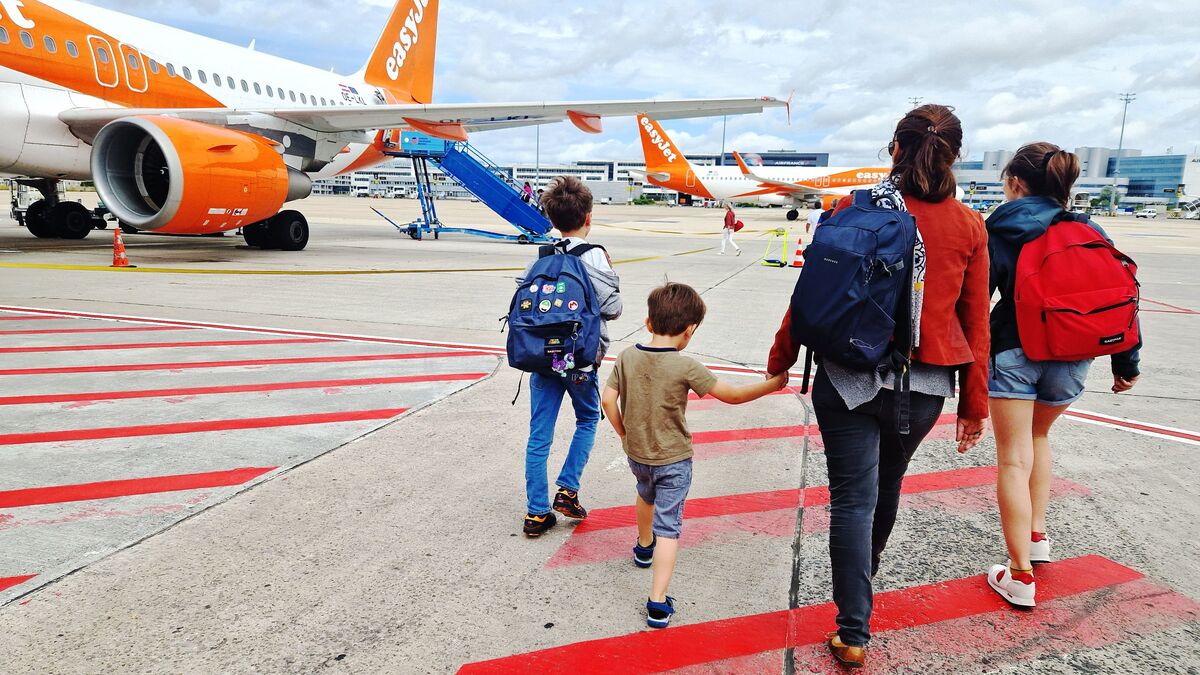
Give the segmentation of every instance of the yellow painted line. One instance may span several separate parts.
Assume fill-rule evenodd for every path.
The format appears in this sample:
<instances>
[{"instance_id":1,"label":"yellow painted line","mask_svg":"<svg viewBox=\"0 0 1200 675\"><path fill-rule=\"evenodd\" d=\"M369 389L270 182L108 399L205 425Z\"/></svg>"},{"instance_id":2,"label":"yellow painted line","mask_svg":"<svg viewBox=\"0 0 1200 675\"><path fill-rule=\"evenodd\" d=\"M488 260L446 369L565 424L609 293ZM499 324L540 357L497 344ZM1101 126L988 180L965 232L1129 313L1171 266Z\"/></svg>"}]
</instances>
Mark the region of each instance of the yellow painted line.
<instances>
[{"instance_id":1,"label":"yellow painted line","mask_svg":"<svg viewBox=\"0 0 1200 675\"><path fill-rule=\"evenodd\" d=\"M340 276L418 274L469 273L504 272L523 272L525 267L491 267L469 268L427 269L336 270L290 270L224 269L139 267L116 268L107 266L36 263L0 263L0 268L100 272L201 275L257 275L280 276ZM671 254L650 256L613 261L614 265L653 261L673 257L690 255L710 250L710 247Z\"/></svg>"}]
</instances>

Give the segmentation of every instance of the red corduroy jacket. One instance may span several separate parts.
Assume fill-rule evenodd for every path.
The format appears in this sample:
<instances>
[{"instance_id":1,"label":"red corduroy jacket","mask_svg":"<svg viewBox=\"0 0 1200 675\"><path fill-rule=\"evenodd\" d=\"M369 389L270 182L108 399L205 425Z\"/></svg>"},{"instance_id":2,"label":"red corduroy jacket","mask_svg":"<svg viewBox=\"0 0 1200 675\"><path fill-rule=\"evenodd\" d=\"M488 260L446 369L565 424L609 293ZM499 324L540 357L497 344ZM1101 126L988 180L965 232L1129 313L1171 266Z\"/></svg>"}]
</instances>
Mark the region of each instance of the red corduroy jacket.
<instances>
[{"instance_id":1,"label":"red corduroy jacket","mask_svg":"<svg viewBox=\"0 0 1200 675\"><path fill-rule=\"evenodd\" d=\"M926 247L927 265L919 345L914 354L915 360L928 364L955 367L959 374L959 417L971 419L988 418L988 367L990 340L989 258L986 229L981 216L955 199L927 202L905 195L908 209L914 216ZM775 374L789 369L798 361L800 346L792 339L789 310L776 336L768 363L768 372ZM849 205L852 200L842 199L838 210Z\"/></svg>"}]
</instances>

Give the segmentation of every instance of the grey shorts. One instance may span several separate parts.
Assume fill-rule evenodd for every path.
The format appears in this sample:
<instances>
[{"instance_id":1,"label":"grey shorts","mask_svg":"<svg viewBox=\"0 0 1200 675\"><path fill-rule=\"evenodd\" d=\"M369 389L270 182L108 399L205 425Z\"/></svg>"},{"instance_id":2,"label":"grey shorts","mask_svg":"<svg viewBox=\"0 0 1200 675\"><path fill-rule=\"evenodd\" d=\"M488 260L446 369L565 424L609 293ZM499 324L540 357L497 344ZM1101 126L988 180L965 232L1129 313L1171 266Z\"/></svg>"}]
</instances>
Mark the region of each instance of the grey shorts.
<instances>
[{"instance_id":1,"label":"grey shorts","mask_svg":"<svg viewBox=\"0 0 1200 675\"><path fill-rule=\"evenodd\" d=\"M646 465L629 458L628 462L632 472L637 480L637 492L642 500L654 506L653 532L656 536L671 539L678 539L681 535L684 503L689 491L692 479L692 467L693 463L691 458L675 463L659 466Z\"/></svg>"}]
</instances>

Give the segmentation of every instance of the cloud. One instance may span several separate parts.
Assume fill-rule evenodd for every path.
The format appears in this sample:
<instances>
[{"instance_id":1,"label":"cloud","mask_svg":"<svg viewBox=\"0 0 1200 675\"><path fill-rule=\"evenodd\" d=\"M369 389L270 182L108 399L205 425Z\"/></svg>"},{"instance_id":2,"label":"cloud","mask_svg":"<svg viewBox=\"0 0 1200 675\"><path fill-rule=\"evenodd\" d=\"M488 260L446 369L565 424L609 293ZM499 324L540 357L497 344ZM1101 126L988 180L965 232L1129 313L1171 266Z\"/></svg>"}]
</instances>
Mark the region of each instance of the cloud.
<instances>
[{"instance_id":1,"label":"cloud","mask_svg":"<svg viewBox=\"0 0 1200 675\"><path fill-rule=\"evenodd\" d=\"M754 152L782 147L829 153L834 164L873 163L912 98L954 105L965 129L964 154L971 156L1036 140L1049 140L1064 146L1116 145L1121 121L1120 91L1137 91L1126 128L1126 146L1154 152L1200 147L1200 56L1186 27L1200 25L1200 0L1063 0L978 0L969 4L944 0L902 5L882 0L735 3L713 0L679 3L609 0L583 4L546 0L457 0L441 6L435 98L440 101L507 101L660 97L785 96L795 91L791 126L781 110L727 120L726 148ZM344 0L335 11L319 0L266 3L259 0L93 0L97 3L241 44L257 37L259 49L318 66L352 73L365 60L393 5L389 0ZM541 130L541 156L546 162L583 158L637 159L641 151L632 122L609 120L603 137L584 136L568 124ZM477 135L475 142L500 161L534 161L534 130L522 129ZM686 152L718 152L721 146L721 120L672 120L667 128Z\"/></svg>"}]
</instances>

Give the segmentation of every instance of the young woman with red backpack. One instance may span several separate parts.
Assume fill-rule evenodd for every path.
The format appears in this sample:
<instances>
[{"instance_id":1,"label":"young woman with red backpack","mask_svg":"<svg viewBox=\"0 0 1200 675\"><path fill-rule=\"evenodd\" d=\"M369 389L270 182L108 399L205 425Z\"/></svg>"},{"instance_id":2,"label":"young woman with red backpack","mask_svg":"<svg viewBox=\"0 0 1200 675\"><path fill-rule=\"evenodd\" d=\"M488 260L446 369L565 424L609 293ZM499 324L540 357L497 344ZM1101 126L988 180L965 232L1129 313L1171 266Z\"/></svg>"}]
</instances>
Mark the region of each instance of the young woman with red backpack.
<instances>
[{"instance_id":1,"label":"young woman with red backpack","mask_svg":"<svg viewBox=\"0 0 1200 675\"><path fill-rule=\"evenodd\" d=\"M965 452L980 440L987 415L988 299L988 258L983 218L956 199L956 183L952 168L960 152L963 134L961 123L948 106L924 105L909 112L897 125L889 150L894 164L889 177L866 192L841 200L833 216L818 228L834 234L851 215L884 209L905 212L915 218L918 245L908 245L912 256L900 266L869 266L876 281L905 274L906 280L900 303L910 306L896 325L913 348L903 355L906 367L901 376L885 364L872 369L859 369L840 362L831 350L822 355L812 389L812 400L824 446L830 493L830 552L834 603L838 606L837 633L830 635L828 647L840 664L857 668L864 663L873 603L872 579L880 567L882 553L895 523L904 475L919 445L938 422L946 398L959 389L957 436L959 452ZM806 308L792 303L769 356L768 373L786 372L797 362L802 338L794 329L806 324ZM834 269L863 267L850 264L825 267L818 263L807 265L801 277L832 286L839 276Z\"/></svg>"},{"instance_id":2,"label":"young woman with red backpack","mask_svg":"<svg viewBox=\"0 0 1200 675\"><path fill-rule=\"evenodd\" d=\"M1046 536L1046 512L1051 480L1051 452L1047 434L1058 417L1083 394L1087 371L1095 355L1112 355L1113 393L1125 392L1136 384L1141 343L1137 320L1136 264L1114 248L1101 228L1084 216L1068 212L1071 189L1080 172L1079 158L1050 143L1034 143L1020 148L1003 172L1006 201L987 219L992 291L1000 290L1000 299L991 313L992 367L989 379L990 406L998 455L998 505L1010 560L1007 565L994 565L987 575L988 584L1011 604L1027 608L1035 605L1034 563L1050 562L1050 541Z\"/></svg>"}]
</instances>

